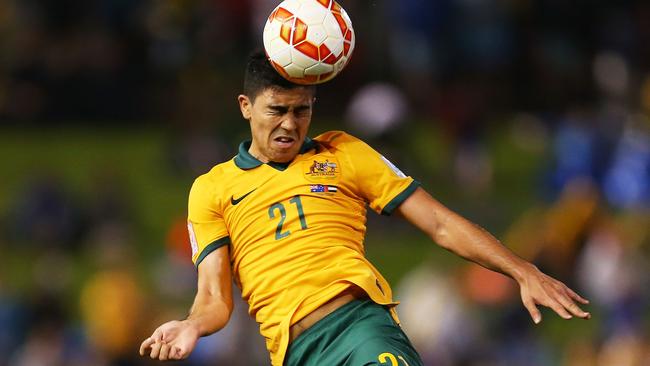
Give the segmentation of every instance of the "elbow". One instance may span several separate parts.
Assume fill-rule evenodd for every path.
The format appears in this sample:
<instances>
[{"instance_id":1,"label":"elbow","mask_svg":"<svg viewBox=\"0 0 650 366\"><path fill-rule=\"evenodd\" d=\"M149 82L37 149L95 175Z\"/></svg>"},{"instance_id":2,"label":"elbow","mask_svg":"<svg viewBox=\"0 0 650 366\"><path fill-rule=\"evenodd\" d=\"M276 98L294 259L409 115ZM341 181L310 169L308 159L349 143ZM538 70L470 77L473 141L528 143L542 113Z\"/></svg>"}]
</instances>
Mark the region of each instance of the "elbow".
<instances>
[{"instance_id":1,"label":"elbow","mask_svg":"<svg viewBox=\"0 0 650 366\"><path fill-rule=\"evenodd\" d=\"M226 326L230 319L233 311L233 306L232 301L228 301L227 299L218 299L213 300L211 308L213 322L208 332L206 332L210 334L218 331L222 329Z\"/></svg>"},{"instance_id":2,"label":"elbow","mask_svg":"<svg viewBox=\"0 0 650 366\"><path fill-rule=\"evenodd\" d=\"M439 246L447 250L452 251L452 246L450 240L448 231L443 228L439 226L436 230L429 235L432 241L433 241Z\"/></svg>"},{"instance_id":3,"label":"elbow","mask_svg":"<svg viewBox=\"0 0 650 366\"><path fill-rule=\"evenodd\" d=\"M230 303L224 302L221 303L221 309L218 313L222 314L218 328L221 329L225 327L229 321L233 312L233 305L231 300Z\"/></svg>"},{"instance_id":4,"label":"elbow","mask_svg":"<svg viewBox=\"0 0 650 366\"><path fill-rule=\"evenodd\" d=\"M436 227L436 229L431 236L432 240L438 245L444 249L450 252L460 256L464 258L467 258L469 254L468 247L469 243L468 243L466 238L459 236L454 232L450 231L448 226L441 224Z\"/></svg>"},{"instance_id":5,"label":"elbow","mask_svg":"<svg viewBox=\"0 0 650 366\"><path fill-rule=\"evenodd\" d=\"M435 225L433 225L429 228L428 233L429 237L438 245L445 249L450 250L450 246L451 242L450 237L450 233L448 229L444 220L437 220Z\"/></svg>"},{"instance_id":6,"label":"elbow","mask_svg":"<svg viewBox=\"0 0 650 366\"><path fill-rule=\"evenodd\" d=\"M202 302L204 306L203 310L210 314L213 321L209 334L222 329L229 321L233 311L233 302L232 297L228 294L217 291L205 291Z\"/></svg>"},{"instance_id":7,"label":"elbow","mask_svg":"<svg viewBox=\"0 0 650 366\"><path fill-rule=\"evenodd\" d=\"M223 326L225 326L230 319L233 311L233 306L234 308L232 297L228 296L224 296L223 294L213 294L211 298L213 306L217 311L218 314L222 314L222 318Z\"/></svg>"}]
</instances>

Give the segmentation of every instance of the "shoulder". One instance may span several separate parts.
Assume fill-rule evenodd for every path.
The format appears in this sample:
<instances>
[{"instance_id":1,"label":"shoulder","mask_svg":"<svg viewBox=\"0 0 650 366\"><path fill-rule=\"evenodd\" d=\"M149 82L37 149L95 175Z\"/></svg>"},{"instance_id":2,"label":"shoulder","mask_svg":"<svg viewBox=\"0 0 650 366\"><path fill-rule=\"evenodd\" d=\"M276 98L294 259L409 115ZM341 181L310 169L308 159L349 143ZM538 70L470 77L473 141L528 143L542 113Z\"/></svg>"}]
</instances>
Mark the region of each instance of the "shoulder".
<instances>
[{"instance_id":1,"label":"shoulder","mask_svg":"<svg viewBox=\"0 0 650 366\"><path fill-rule=\"evenodd\" d=\"M210 211L221 211L223 207L223 203L227 200L225 197L228 190L224 183L231 180L225 177L232 176L232 173L235 169L235 164L232 160L216 165L208 172L197 177L193 183L189 193L189 212L190 216L195 215L203 208L209 208Z\"/></svg>"},{"instance_id":2,"label":"shoulder","mask_svg":"<svg viewBox=\"0 0 650 366\"><path fill-rule=\"evenodd\" d=\"M329 131L321 134L314 138L319 144L329 149L334 149L341 150L359 144L366 145L363 141L358 138L353 136L346 132L342 131L334 130L336 131Z\"/></svg>"},{"instance_id":3,"label":"shoulder","mask_svg":"<svg viewBox=\"0 0 650 366\"><path fill-rule=\"evenodd\" d=\"M216 165L207 172L197 177L194 181L192 189L209 190L213 191L219 187L221 182L223 182L225 177L232 174L235 170L234 158L222 163Z\"/></svg>"}]
</instances>

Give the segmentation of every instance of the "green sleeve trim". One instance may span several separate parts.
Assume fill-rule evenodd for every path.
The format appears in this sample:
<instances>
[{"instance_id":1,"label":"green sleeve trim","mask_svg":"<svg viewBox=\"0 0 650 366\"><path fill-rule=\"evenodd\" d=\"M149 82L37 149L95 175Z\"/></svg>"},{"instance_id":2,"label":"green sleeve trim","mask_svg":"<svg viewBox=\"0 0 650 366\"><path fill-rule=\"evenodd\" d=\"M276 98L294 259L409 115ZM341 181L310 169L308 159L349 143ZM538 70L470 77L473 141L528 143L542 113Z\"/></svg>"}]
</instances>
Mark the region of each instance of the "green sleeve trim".
<instances>
[{"instance_id":1,"label":"green sleeve trim","mask_svg":"<svg viewBox=\"0 0 650 366\"><path fill-rule=\"evenodd\" d=\"M225 245L230 244L230 240L229 236L226 236L221 238L214 241L210 244L206 246L200 254L196 261L195 266L198 268L199 265L204 258L209 254L215 250Z\"/></svg>"},{"instance_id":2,"label":"green sleeve trim","mask_svg":"<svg viewBox=\"0 0 650 366\"><path fill-rule=\"evenodd\" d=\"M394 210L410 196L420 186L419 182L414 180L410 183L408 187L406 188L394 198L385 206L381 212L382 215L388 216L392 214Z\"/></svg>"}]
</instances>

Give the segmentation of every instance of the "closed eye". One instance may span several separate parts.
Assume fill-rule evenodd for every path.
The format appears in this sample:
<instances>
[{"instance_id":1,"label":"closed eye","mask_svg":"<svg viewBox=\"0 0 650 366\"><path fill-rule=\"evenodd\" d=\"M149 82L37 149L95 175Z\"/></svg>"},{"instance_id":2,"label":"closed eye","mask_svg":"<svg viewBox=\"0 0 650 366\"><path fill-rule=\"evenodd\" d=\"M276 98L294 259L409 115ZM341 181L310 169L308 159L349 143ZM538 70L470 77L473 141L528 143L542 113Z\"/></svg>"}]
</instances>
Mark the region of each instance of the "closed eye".
<instances>
[{"instance_id":1,"label":"closed eye","mask_svg":"<svg viewBox=\"0 0 650 366\"><path fill-rule=\"evenodd\" d=\"M308 106L300 106L294 109L294 113L298 116L302 116L307 115L310 111L310 107Z\"/></svg>"},{"instance_id":2,"label":"closed eye","mask_svg":"<svg viewBox=\"0 0 650 366\"><path fill-rule=\"evenodd\" d=\"M302 105L291 108L285 106L275 105L270 105L267 110L267 114L273 116L281 116L290 112L291 110L295 116L299 117L303 117L308 115L311 110L311 106L307 105Z\"/></svg>"},{"instance_id":3,"label":"closed eye","mask_svg":"<svg viewBox=\"0 0 650 366\"><path fill-rule=\"evenodd\" d=\"M272 115L282 115L287 113L289 109L287 108L289 107L279 106L269 106L268 109L268 113Z\"/></svg>"}]
</instances>

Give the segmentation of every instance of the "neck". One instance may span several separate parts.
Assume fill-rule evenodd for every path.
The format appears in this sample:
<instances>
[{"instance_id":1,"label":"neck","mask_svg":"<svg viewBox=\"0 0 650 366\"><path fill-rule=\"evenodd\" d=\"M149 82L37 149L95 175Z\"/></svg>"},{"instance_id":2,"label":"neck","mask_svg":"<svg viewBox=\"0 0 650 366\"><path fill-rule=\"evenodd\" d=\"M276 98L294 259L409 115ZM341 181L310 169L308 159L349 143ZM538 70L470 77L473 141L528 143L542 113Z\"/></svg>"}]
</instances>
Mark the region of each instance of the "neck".
<instances>
[{"instance_id":1,"label":"neck","mask_svg":"<svg viewBox=\"0 0 650 366\"><path fill-rule=\"evenodd\" d=\"M253 140L248 150L249 154L258 160L263 163L269 163L271 159L269 159L262 154L261 153L257 148L255 144L254 140Z\"/></svg>"}]
</instances>

